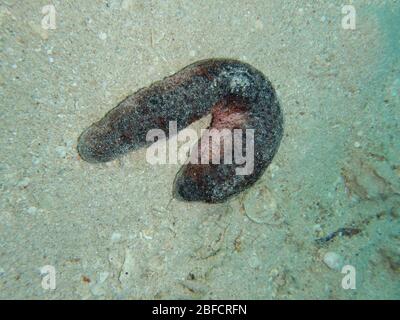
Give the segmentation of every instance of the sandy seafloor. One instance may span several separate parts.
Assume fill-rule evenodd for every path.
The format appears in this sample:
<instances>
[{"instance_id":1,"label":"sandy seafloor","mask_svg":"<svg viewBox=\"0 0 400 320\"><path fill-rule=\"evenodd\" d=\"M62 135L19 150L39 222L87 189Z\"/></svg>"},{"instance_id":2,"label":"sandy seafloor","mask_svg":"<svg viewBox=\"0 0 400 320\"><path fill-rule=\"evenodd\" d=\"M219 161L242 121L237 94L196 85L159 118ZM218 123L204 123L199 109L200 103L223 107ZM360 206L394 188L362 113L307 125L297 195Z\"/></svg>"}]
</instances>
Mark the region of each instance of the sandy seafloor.
<instances>
[{"instance_id":1,"label":"sandy seafloor","mask_svg":"<svg viewBox=\"0 0 400 320\"><path fill-rule=\"evenodd\" d=\"M400 299L400 76L399 41L400 1L349 1L356 7L356 30L344 30L341 26L343 1L285 1L271 0L249 1L145 1L127 0L91 1L22 1L0 0L0 100L1 106L0 297L10 299L213 299ZM213 57L231 57L250 63L263 72L275 85L285 116L285 135L274 161L256 185L226 203L218 204L189 203L171 199L172 184L179 165L148 165L144 148L113 162L95 165L84 162L77 154L76 141L81 132L128 95L175 72L194 61ZM53 3L56 9L56 30L46 30L41 27L42 6ZM41 267L52 265L56 272L56 290L43 289ZM356 272L356 289L342 288L342 265L352 265ZM340 234L324 244L314 240L326 236L340 228L352 228L352 234ZM327 253L336 255L336 269L324 262ZM197 129L207 127L208 118L193 125Z\"/></svg>"}]
</instances>

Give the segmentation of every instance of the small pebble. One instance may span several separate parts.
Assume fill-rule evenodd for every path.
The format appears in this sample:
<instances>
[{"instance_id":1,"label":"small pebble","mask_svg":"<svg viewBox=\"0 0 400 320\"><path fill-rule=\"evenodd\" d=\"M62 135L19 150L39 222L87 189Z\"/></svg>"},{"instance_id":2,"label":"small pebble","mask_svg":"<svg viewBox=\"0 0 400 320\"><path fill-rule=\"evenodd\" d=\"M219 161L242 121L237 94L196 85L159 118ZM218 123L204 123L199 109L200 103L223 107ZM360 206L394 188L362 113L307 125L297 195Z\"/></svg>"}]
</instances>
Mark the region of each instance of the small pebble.
<instances>
[{"instance_id":1,"label":"small pebble","mask_svg":"<svg viewBox=\"0 0 400 320\"><path fill-rule=\"evenodd\" d=\"M321 232L322 230L322 228L320 224L316 224L313 226L313 230L316 232Z\"/></svg>"},{"instance_id":2,"label":"small pebble","mask_svg":"<svg viewBox=\"0 0 400 320\"><path fill-rule=\"evenodd\" d=\"M252 268L256 268L260 267L261 263L261 262L257 256L255 255L253 255L249 258L248 262L250 267Z\"/></svg>"},{"instance_id":3,"label":"small pebble","mask_svg":"<svg viewBox=\"0 0 400 320\"><path fill-rule=\"evenodd\" d=\"M263 21L257 20L256 19L255 26L257 30L262 30L264 27L263 23L261 22Z\"/></svg>"},{"instance_id":4,"label":"small pebble","mask_svg":"<svg viewBox=\"0 0 400 320\"><path fill-rule=\"evenodd\" d=\"M392 97L397 97L400 93L400 78L397 78L393 83L392 85L391 92Z\"/></svg>"},{"instance_id":5,"label":"small pebble","mask_svg":"<svg viewBox=\"0 0 400 320\"><path fill-rule=\"evenodd\" d=\"M323 260L324 262L330 269L335 270L341 270L342 267L344 263L343 259L340 255L335 252L328 252L324 255Z\"/></svg>"},{"instance_id":6,"label":"small pebble","mask_svg":"<svg viewBox=\"0 0 400 320\"><path fill-rule=\"evenodd\" d=\"M28 186L30 182L30 179L27 177L24 178L18 182L18 186L24 188Z\"/></svg>"},{"instance_id":7,"label":"small pebble","mask_svg":"<svg viewBox=\"0 0 400 320\"><path fill-rule=\"evenodd\" d=\"M93 285L90 289L91 293L95 296L102 296L106 294L106 292L104 288L103 288L101 284L97 284Z\"/></svg>"},{"instance_id":8,"label":"small pebble","mask_svg":"<svg viewBox=\"0 0 400 320\"><path fill-rule=\"evenodd\" d=\"M114 232L111 236L111 240L116 242L120 240L122 236L120 233L116 232Z\"/></svg>"},{"instance_id":9,"label":"small pebble","mask_svg":"<svg viewBox=\"0 0 400 320\"><path fill-rule=\"evenodd\" d=\"M123 10L128 10L132 9L133 5L132 0L123 0L121 6Z\"/></svg>"},{"instance_id":10,"label":"small pebble","mask_svg":"<svg viewBox=\"0 0 400 320\"><path fill-rule=\"evenodd\" d=\"M35 207L30 207L27 209L27 213L30 214L35 214L37 212L37 208Z\"/></svg>"},{"instance_id":11,"label":"small pebble","mask_svg":"<svg viewBox=\"0 0 400 320\"><path fill-rule=\"evenodd\" d=\"M354 145L355 148L360 148L361 146L361 144L359 142L355 142Z\"/></svg>"},{"instance_id":12,"label":"small pebble","mask_svg":"<svg viewBox=\"0 0 400 320\"><path fill-rule=\"evenodd\" d=\"M35 165L39 164L41 161L41 159L37 157L33 157L32 160L32 164Z\"/></svg>"},{"instance_id":13,"label":"small pebble","mask_svg":"<svg viewBox=\"0 0 400 320\"><path fill-rule=\"evenodd\" d=\"M56 148L56 152L60 158L64 158L66 155L67 154L66 149L64 146L57 146Z\"/></svg>"},{"instance_id":14,"label":"small pebble","mask_svg":"<svg viewBox=\"0 0 400 320\"><path fill-rule=\"evenodd\" d=\"M101 283L105 282L109 275L109 272L105 271L106 272L100 272L99 275L99 283Z\"/></svg>"},{"instance_id":15,"label":"small pebble","mask_svg":"<svg viewBox=\"0 0 400 320\"><path fill-rule=\"evenodd\" d=\"M278 209L276 200L273 192L271 192L267 187L263 187L248 193L247 193L244 199L243 204L245 211L247 217L254 222L259 224L270 223L275 223L276 213Z\"/></svg>"},{"instance_id":16,"label":"small pebble","mask_svg":"<svg viewBox=\"0 0 400 320\"><path fill-rule=\"evenodd\" d=\"M98 36L101 40L106 40L107 38L107 34L103 32L100 32Z\"/></svg>"}]
</instances>

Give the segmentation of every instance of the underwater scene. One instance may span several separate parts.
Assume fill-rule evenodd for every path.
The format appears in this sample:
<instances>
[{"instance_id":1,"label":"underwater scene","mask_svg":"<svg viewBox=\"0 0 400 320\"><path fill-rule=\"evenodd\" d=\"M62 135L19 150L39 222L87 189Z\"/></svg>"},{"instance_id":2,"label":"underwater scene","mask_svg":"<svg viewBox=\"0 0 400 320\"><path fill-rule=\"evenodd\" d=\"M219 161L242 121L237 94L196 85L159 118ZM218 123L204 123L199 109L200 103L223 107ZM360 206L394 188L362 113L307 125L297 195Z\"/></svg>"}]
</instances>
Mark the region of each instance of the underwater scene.
<instances>
[{"instance_id":1,"label":"underwater scene","mask_svg":"<svg viewBox=\"0 0 400 320\"><path fill-rule=\"evenodd\" d=\"M0 0L0 299L91 300L325 300L400 300L400 0L293 1L285 0L167 0L23 0Z\"/></svg>"}]
</instances>

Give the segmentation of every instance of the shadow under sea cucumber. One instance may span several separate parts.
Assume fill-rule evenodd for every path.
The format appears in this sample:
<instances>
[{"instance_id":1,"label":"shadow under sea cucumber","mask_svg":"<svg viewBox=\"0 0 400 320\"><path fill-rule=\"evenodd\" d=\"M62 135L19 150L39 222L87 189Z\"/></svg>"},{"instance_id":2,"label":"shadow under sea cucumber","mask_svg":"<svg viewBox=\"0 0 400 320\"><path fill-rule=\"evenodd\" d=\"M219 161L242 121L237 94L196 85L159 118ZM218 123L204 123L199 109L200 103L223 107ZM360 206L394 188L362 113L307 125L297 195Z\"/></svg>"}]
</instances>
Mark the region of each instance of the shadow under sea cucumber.
<instances>
[{"instance_id":1,"label":"shadow under sea cucumber","mask_svg":"<svg viewBox=\"0 0 400 320\"><path fill-rule=\"evenodd\" d=\"M78 140L78 151L83 160L90 162L108 162L130 151L147 146L151 143L145 140L147 132L152 129L161 129L168 135L168 126L170 121L177 121L178 131L211 112L212 118L209 128L218 130L253 129L254 166L251 174L238 175L236 169L242 165L225 163L215 164L211 162L205 164L185 163L177 174L174 184L174 196L182 200L193 201L202 201L211 203L222 202L242 191L256 182L271 162L278 149L283 133L283 115L273 86L262 73L250 65L236 60L224 59L210 59L197 62L184 68L173 75L140 90L126 98L100 120L92 125L82 133Z\"/></svg>"}]
</instances>

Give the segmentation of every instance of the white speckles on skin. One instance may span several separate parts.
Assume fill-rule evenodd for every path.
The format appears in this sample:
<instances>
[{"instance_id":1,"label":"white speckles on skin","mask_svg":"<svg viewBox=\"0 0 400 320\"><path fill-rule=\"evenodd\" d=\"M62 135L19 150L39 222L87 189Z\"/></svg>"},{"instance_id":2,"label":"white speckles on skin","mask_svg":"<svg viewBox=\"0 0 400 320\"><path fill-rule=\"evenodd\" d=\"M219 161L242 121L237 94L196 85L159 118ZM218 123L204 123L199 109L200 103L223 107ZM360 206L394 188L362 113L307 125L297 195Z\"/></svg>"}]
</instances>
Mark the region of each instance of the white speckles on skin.
<instances>
[{"instance_id":1,"label":"white speckles on skin","mask_svg":"<svg viewBox=\"0 0 400 320\"><path fill-rule=\"evenodd\" d=\"M240 90L241 91L250 85L249 80L246 76L233 76L230 82L231 92L238 91Z\"/></svg>"}]
</instances>

